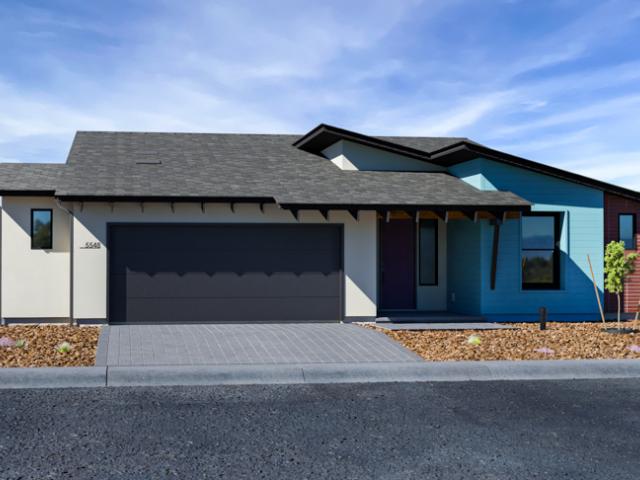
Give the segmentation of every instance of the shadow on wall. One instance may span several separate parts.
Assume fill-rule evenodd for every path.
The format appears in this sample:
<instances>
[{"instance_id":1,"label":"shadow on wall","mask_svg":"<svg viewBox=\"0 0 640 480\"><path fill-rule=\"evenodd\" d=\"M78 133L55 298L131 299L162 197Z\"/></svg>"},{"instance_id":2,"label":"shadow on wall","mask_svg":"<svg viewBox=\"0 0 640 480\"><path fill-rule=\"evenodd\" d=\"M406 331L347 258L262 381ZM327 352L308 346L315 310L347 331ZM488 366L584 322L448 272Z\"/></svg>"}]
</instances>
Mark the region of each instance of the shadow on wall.
<instances>
[{"instance_id":1,"label":"shadow on wall","mask_svg":"<svg viewBox=\"0 0 640 480\"><path fill-rule=\"evenodd\" d=\"M448 310L455 313L481 315L489 319L500 321L537 321L539 307L547 307L550 320L592 321L600 319L592 278L589 276L585 250L574 248L579 261L583 262L582 266L562 250L560 254L560 288L556 290L526 290L522 288L521 257L518 220L510 220L505 223L500 239L495 291L491 289L491 277L493 228L486 222L481 226L465 219L449 223L448 252L449 277L448 282ZM602 252L590 252L596 275L601 274ZM598 289L601 301L605 298L600 285Z\"/></svg>"},{"instance_id":2,"label":"shadow on wall","mask_svg":"<svg viewBox=\"0 0 640 480\"><path fill-rule=\"evenodd\" d=\"M36 249L48 254L53 253L70 253L70 218L68 213L61 209L52 201L33 200L12 198L9 202L5 200L1 210L7 215L9 222L18 227L21 232L25 236L24 240L27 249L31 249L31 213L32 209L51 209L53 214L52 221L52 249ZM11 228L11 224L4 224L3 236L11 235L16 230Z\"/></svg>"}]
</instances>

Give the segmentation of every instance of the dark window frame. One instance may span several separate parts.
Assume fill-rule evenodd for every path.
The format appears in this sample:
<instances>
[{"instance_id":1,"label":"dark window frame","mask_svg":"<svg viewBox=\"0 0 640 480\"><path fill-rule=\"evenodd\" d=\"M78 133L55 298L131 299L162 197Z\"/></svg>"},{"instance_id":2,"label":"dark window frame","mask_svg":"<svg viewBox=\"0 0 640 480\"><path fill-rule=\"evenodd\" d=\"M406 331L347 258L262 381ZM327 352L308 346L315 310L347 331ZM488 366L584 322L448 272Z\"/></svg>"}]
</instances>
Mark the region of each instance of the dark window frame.
<instances>
[{"instance_id":1,"label":"dark window frame","mask_svg":"<svg viewBox=\"0 0 640 480\"><path fill-rule=\"evenodd\" d=\"M418 280L418 285L431 287L440 285L439 284L439 223L437 219L420 219L418 227L418 237L416 245L417 254ZM421 244L420 240L423 223L428 223L426 222L432 223L435 227L434 257L435 261L434 265L435 269L434 276L434 282L423 282L422 276L421 259L422 254L420 246Z\"/></svg>"},{"instance_id":2,"label":"dark window frame","mask_svg":"<svg viewBox=\"0 0 640 480\"><path fill-rule=\"evenodd\" d=\"M554 234L553 263L553 279L551 283L526 283L524 280L524 271L522 267L522 263L523 253L527 251L551 251L551 249L540 248L530 249L524 248L521 243L520 249L521 279L521 285L523 290L560 290L560 272L561 268L560 261L560 253L561 231L562 231L561 222L562 214L559 212L530 212L522 214L522 218L529 217L554 217ZM522 243L522 232L521 234L521 241Z\"/></svg>"},{"instance_id":3,"label":"dark window frame","mask_svg":"<svg viewBox=\"0 0 640 480\"><path fill-rule=\"evenodd\" d=\"M49 250L53 248L53 210L50 208L32 208L30 215L30 226L31 248L33 250ZM51 220L50 223L51 227L51 234L49 239L49 243L47 246L41 247L34 246L34 212L49 212Z\"/></svg>"},{"instance_id":4,"label":"dark window frame","mask_svg":"<svg viewBox=\"0 0 640 480\"><path fill-rule=\"evenodd\" d=\"M633 248L627 248L626 243L625 244L625 250L629 251L630 250L637 250L637 239L636 235L637 235L636 215L633 213L620 212L618 216L617 235L618 241L622 241L621 234L621 217L626 216L632 216L632 236Z\"/></svg>"}]
</instances>

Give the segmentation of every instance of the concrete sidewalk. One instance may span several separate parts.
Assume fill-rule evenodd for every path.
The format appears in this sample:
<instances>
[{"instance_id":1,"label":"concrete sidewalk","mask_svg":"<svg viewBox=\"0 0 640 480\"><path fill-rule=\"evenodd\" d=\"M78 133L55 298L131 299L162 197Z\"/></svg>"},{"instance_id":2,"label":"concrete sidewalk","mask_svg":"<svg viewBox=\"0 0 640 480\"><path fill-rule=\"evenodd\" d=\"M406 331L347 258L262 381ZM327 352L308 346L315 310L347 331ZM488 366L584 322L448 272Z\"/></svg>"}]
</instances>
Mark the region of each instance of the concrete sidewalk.
<instances>
[{"instance_id":1,"label":"concrete sidewalk","mask_svg":"<svg viewBox=\"0 0 640 480\"><path fill-rule=\"evenodd\" d=\"M39 368L0 368L0 389L140 386L288 384L373 383L396 382L438 382L516 380L556 380L622 378L640 378L640 360L549 360L543 361L429 362L411 362L268 365L119 366Z\"/></svg>"}]
</instances>

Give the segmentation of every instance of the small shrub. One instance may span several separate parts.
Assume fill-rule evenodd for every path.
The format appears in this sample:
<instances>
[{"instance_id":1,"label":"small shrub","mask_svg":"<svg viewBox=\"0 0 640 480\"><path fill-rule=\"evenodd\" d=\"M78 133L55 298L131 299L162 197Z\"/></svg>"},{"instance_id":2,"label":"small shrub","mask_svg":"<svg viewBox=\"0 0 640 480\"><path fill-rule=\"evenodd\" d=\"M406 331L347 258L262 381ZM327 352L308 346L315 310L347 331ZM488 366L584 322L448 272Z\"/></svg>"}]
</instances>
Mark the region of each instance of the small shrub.
<instances>
[{"instance_id":1,"label":"small shrub","mask_svg":"<svg viewBox=\"0 0 640 480\"><path fill-rule=\"evenodd\" d=\"M70 343L65 341L65 342L60 343L56 348L56 351L59 353L66 353L70 352L71 348L71 344Z\"/></svg>"},{"instance_id":2,"label":"small shrub","mask_svg":"<svg viewBox=\"0 0 640 480\"><path fill-rule=\"evenodd\" d=\"M623 241L612 241L606 246L605 255L605 287L608 292L616 295L618 304L617 313L618 328L620 328L621 316L621 296L624 291L626 277L635 271L635 262L639 254L633 253L625 255L625 245Z\"/></svg>"},{"instance_id":3,"label":"small shrub","mask_svg":"<svg viewBox=\"0 0 640 480\"><path fill-rule=\"evenodd\" d=\"M479 346L481 343L482 342L480 337L481 336L473 334L475 335L470 335L467 340L467 343L474 346Z\"/></svg>"},{"instance_id":4,"label":"small shrub","mask_svg":"<svg viewBox=\"0 0 640 480\"><path fill-rule=\"evenodd\" d=\"M12 347L14 346L16 342L12 339L10 337L2 336L4 337L0 337L0 347Z\"/></svg>"}]
</instances>

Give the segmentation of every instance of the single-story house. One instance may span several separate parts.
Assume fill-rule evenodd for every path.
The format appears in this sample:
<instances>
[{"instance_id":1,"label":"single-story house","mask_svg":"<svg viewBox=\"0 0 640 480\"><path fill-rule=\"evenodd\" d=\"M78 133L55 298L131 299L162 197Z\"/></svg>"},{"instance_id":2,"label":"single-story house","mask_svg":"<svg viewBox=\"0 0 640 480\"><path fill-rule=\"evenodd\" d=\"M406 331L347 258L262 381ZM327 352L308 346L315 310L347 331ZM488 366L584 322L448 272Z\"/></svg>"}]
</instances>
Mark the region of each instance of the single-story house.
<instances>
[{"instance_id":1,"label":"single-story house","mask_svg":"<svg viewBox=\"0 0 640 480\"><path fill-rule=\"evenodd\" d=\"M546 307L552 320L593 320L599 317L588 257L599 293L604 298L603 256L605 240L622 237L635 249L635 223L627 217L640 213L640 193L497 151L464 138L416 137L373 137L322 124L304 135L77 132L65 164L0 164L1 225L0 308L1 319L125 323L200 322L331 321L366 320L394 312L450 312L497 321L536 320L539 307Z\"/></svg>"}]
</instances>

